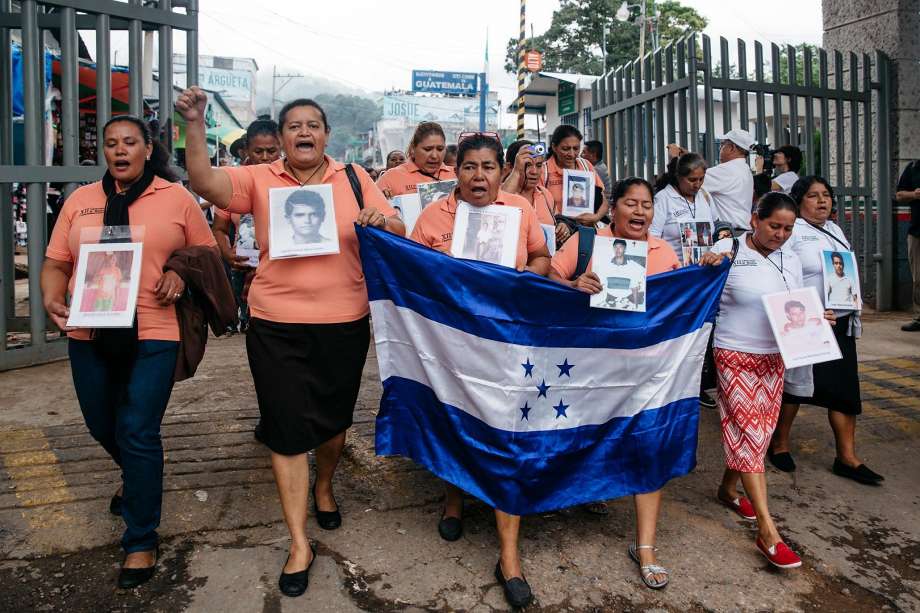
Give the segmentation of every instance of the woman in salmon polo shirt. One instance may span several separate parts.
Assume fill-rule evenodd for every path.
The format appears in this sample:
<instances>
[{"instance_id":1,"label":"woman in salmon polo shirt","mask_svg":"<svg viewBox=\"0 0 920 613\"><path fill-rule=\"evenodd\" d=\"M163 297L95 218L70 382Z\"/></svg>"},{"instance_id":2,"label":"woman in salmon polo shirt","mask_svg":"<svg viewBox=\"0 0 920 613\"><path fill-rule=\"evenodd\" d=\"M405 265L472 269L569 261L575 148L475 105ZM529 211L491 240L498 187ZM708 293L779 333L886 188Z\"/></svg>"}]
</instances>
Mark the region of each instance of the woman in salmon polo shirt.
<instances>
[{"instance_id":1,"label":"woman in salmon polo shirt","mask_svg":"<svg viewBox=\"0 0 920 613\"><path fill-rule=\"evenodd\" d=\"M77 397L88 429L121 469L122 485L110 501L110 513L121 516L126 524L121 543L126 554L117 583L122 588L132 588L152 578L156 566L163 483L164 462L160 426L173 387L180 333L174 304L185 292L185 284L174 271L163 272L164 265L175 251L190 246L217 246L194 197L178 183L169 168L169 156L152 138L147 124L132 116L117 116L104 125L102 143L107 169L102 180L76 189L67 199L52 232L41 277L44 306L53 322L68 333L71 370ZM129 329L66 329L69 312L65 295L73 292L81 242L98 242L104 227L113 228L131 226L130 240L143 243L135 325ZM119 286L128 271L117 269L106 274Z\"/></svg>"},{"instance_id":2,"label":"woman in salmon polo shirt","mask_svg":"<svg viewBox=\"0 0 920 613\"><path fill-rule=\"evenodd\" d=\"M680 263L675 252L667 242L648 233L654 214L653 194L651 185L644 179L633 177L617 182L613 189L612 227L599 230L598 235L630 240L646 241L648 245L647 272L649 276L680 268ZM647 587L658 590L668 584L668 571L657 563L655 552L656 529L661 500L661 490L651 492L636 494L634 500L636 515L636 541L628 546L628 554L640 567L640 577ZM587 271L576 277L578 258L579 236L576 232L553 257L549 278L589 294L596 294L603 290L598 274L591 272L591 261L588 262Z\"/></svg>"},{"instance_id":3,"label":"woman in salmon polo shirt","mask_svg":"<svg viewBox=\"0 0 920 613\"><path fill-rule=\"evenodd\" d=\"M555 217L556 208L555 200L549 190L540 183L546 162L545 155L537 155L534 151L533 142L525 140L520 140L509 145L506 154L505 168L512 169L502 186L505 191L518 194L530 202L534 209L541 225L550 225L555 227L555 234L556 244L560 245L566 241L570 234L568 226L561 222L557 223Z\"/></svg>"},{"instance_id":4,"label":"woman in salmon polo shirt","mask_svg":"<svg viewBox=\"0 0 920 613\"><path fill-rule=\"evenodd\" d=\"M556 204L556 214L562 213L563 203L563 188L564 170L588 171L594 174L595 187L599 187L603 190L604 185L602 179L594 169L590 162L580 157L582 138L581 132L573 126L564 124L557 127L552 134L550 144L550 156L547 161L543 175L542 183L551 193ZM605 217L609 210L609 198L605 195L602 202L594 213L583 213L574 220L582 225L593 225Z\"/></svg>"},{"instance_id":5,"label":"woman in salmon polo shirt","mask_svg":"<svg viewBox=\"0 0 920 613\"><path fill-rule=\"evenodd\" d=\"M433 122L422 122L417 127L410 142L408 150L408 160L388 170L378 179L377 184L387 198L417 193L417 184L453 179L457 178L454 169L443 164L446 148L446 136L441 126Z\"/></svg>"},{"instance_id":6,"label":"woman in salmon polo shirt","mask_svg":"<svg viewBox=\"0 0 920 613\"><path fill-rule=\"evenodd\" d=\"M411 237L414 241L443 252L450 253L454 221L459 200L474 206L484 206L492 204L517 207L522 211L518 237L516 268L545 276L549 267L549 256L542 231L532 206L521 197L500 190L503 152L496 135L473 133L459 142L457 164L458 185L449 197L431 203L419 216ZM495 570L496 579L503 587L506 599L513 606L524 607L532 600L532 593L523 575L517 544L521 518L494 509L500 541L500 557ZM462 534L463 491L451 484L447 484L445 508L438 527L441 537L449 541L456 541Z\"/></svg>"},{"instance_id":7,"label":"woman in salmon polo shirt","mask_svg":"<svg viewBox=\"0 0 920 613\"><path fill-rule=\"evenodd\" d=\"M278 123L284 157L272 163L220 169L211 168L207 158L204 119L206 96L197 86L184 91L175 104L187 122L186 157L191 187L213 204L239 214L253 213L261 258L248 296L251 316L246 346L259 404L263 441L270 449L274 473L292 546L278 583L283 594L297 597L307 589L309 568L316 556L307 540L306 529L309 478L307 452L315 449L317 474L313 489L313 507L319 527L332 530L341 526L341 517L332 490L332 479L344 445L346 430L350 427L369 343L369 305L353 223L374 226L403 236L404 225L364 170L353 165L365 207L361 210L345 166L324 154L330 128L323 109L313 100L298 99L283 106ZM270 216L269 197L270 189L331 184L339 249L338 254L273 259L269 257Z\"/></svg>"}]
</instances>

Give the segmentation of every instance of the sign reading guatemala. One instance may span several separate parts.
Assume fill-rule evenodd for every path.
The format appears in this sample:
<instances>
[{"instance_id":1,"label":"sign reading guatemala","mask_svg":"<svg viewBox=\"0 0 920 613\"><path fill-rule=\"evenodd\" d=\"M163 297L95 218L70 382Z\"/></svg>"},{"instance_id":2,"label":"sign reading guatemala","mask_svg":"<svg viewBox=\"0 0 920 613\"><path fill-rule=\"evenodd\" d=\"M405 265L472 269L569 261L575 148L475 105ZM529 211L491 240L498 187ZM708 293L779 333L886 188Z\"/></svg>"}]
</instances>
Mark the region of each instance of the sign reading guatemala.
<instances>
[{"instance_id":1,"label":"sign reading guatemala","mask_svg":"<svg viewBox=\"0 0 920 613\"><path fill-rule=\"evenodd\" d=\"M489 505L512 514L527 515L659 489L669 480L689 473L696 463L700 379L703 360L729 267L694 266L648 277L646 313L589 308L589 295L538 276L487 263L457 259L380 230L357 227L370 305L383 393L376 423L376 453L405 456Z\"/></svg>"},{"instance_id":2,"label":"sign reading guatemala","mask_svg":"<svg viewBox=\"0 0 920 613\"><path fill-rule=\"evenodd\" d=\"M412 92L469 95L474 95L478 92L477 81L477 73L445 72L421 70L413 70L412 75Z\"/></svg>"}]
</instances>

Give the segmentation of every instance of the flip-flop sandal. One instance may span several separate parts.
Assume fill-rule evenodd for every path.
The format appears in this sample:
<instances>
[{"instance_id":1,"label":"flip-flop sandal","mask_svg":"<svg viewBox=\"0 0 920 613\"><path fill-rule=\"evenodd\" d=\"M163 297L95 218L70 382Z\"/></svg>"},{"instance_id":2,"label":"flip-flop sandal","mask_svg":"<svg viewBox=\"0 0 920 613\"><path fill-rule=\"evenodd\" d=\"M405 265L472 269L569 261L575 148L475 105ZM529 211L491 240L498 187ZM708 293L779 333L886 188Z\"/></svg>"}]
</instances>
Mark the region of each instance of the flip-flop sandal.
<instances>
[{"instance_id":1,"label":"flip-flop sandal","mask_svg":"<svg viewBox=\"0 0 920 613\"><path fill-rule=\"evenodd\" d=\"M631 559L639 565L640 569L640 577L645 585L651 589L661 589L668 585L669 581L669 572L663 567L657 564L642 565L638 554L638 550L643 549L650 549L657 551L656 547L649 545L638 545L630 544L628 548L628 553ZM654 576L659 574L665 575L664 580L659 582L654 580Z\"/></svg>"}]
</instances>

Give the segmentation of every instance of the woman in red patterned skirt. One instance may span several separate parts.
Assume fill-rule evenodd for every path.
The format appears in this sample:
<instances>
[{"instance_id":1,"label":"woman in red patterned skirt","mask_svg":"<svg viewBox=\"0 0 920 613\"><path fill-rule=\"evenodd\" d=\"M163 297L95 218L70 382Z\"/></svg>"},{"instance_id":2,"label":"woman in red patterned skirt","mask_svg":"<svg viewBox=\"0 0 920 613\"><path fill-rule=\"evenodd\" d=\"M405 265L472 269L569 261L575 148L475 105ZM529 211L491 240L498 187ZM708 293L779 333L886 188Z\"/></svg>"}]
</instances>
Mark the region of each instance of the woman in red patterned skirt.
<instances>
[{"instance_id":1,"label":"woman in red patterned skirt","mask_svg":"<svg viewBox=\"0 0 920 613\"><path fill-rule=\"evenodd\" d=\"M768 510L764 460L780 410L783 388L784 365L761 300L762 295L802 288L802 265L793 251L782 248L792 232L796 217L795 203L783 193L771 192L762 197L752 218L752 231L737 239L725 239L717 243L700 263L712 263L727 254L734 254L732 267L722 295L714 336L714 353L718 379L718 397L726 468L718 493L718 500L745 519L756 519L758 527L756 545L773 565L782 568L794 568L801 565L801 559L782 540ZM739 479L749 499L738 493ZM833 322L833 311L826 311L825 316Z\"/></svg>"}]
</instances>

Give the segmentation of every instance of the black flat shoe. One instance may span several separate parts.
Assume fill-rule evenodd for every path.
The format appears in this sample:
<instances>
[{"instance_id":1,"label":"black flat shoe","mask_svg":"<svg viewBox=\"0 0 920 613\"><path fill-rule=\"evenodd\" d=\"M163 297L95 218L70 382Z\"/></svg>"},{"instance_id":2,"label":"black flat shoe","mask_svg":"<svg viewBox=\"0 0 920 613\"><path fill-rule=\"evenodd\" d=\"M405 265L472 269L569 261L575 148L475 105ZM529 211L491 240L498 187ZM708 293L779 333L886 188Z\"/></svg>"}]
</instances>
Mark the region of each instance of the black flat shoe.
<instances>
[{"instance_id":1,"label":"black flat shoe","mask_svg":"<svg viewBox=\"0 0 920 613\"><path fill-rule=\"evenodd\" d=\"M336 510L329 512L319 510L316 501L316 485L315 482L312 489L313 499L313 507L317 522L320 527L325 530L334 530L340 527L342 523L342 518L336 501Z\"/></svg>"},{"instance_id":2,"label":"black flat shoe","mask_svg":"<svg viewBox=\"0 0 920 613\"><path fill-rule=\"evenodd\" d=\"M460 539L463 532L463 523L462 518L450 517L446 517L442 516L438 524L438 530L440 537L446 541L454 542Z\"/></svg>"},{"instance_id":3,"label":"black flat shoe","mask_svg":"<svg viewBox=\"0 0 920 613\"><path fill-rule=\"evenodd\" d=\"M796 469L796 465L793 458L789 452L774 453L768 450L768 458L774 467L783 472L794 472Z\"/></svg>"},{"instance_id":4,"label":"black flat shoe","mask_svg":"<svg viewBox=\"0 0 920 613\"><path fill-rule=\"evenodd\" d=\"M297 597L302 595L306 590L308 586L308 574L316 558L316 551L314 546L310 543L310 548L312 556L309 565L302 571L291 573L281 573L278 584L281 592L285 595L291 597Z\"/></svg>"},{"instance_id":5,"label":"black flat shoe","mask_svg":"<svg viewBox=\"0 0 920 613\"><path fill-rule=\"evenodd\" d=\"M707 408L715 408L717 405L716 401L713 398L708 392L704 390L700 390L699 399L700 405L701 405Z\"/></svg>"},{"instance_id":6,"label":"black flat shoe","mask_svg":"<svg viewBox=\"0 0 920 613\"><path fill-rule=\"evenodd\" d=\"M867 485L879 485L884 478L862 464L855 468L849 466L840 461L836 457L832 469L833 473L839 476L851 479L859 483Z\"/></svg>"},{"instance_id":7,"label":"black flat shoe","mask_svg":"<svg viewBox=\"0 0 920 613\"><path fill-rule=\"evenodd\" d=\"M506 600L512 607L523 608L529 605L533 599L533 595L530 587L525 578L521 577L514 577L510 579L505 579L499 559L495 569L495 576L500 586L502 586Z\"/></svg>"},{"instance_id":8,"label":"black flat shoe","mask_svg":"<svg viewBox=\"0 0 920 613\"><path fill-rule=\"evenodd\" d=\"M120 571L117 584L120 589L132 589L137 587L148 581L154 576L159 556L159 550L157 546L155 553L154 565L144 568L126 568L122 567Z\"/></svg>"},{"instance_id":9,"label":"black flat shoe","mask_svg":"<svg viewBox=\"0 0 920 613\"><path fill-rule=\"evenodd\" d=\"M109 508L110 514L117 516L122 516L122 505L123 499L121 495L116 494L111 497Z\"/></svg>"}]
</instances>

